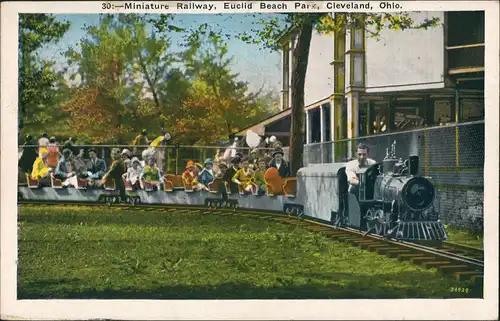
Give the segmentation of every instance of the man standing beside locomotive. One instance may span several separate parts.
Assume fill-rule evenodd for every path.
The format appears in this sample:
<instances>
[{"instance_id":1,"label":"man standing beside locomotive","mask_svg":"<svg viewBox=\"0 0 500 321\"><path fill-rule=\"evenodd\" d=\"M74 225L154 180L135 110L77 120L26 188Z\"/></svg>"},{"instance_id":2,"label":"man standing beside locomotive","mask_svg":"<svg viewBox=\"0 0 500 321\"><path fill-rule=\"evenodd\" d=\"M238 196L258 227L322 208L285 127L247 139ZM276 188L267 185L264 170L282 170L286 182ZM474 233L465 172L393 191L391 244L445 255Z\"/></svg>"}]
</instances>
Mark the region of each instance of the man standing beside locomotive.
<instances>
[{"instance_id":1,"label":"man standing beside locomotive","mask_svg":"<svg viewBox=\"0 0 500 321\"><path fill-rule=\"evenodd\" d=\"M368 152L369 150L367 146L361 143L357 147L357 158L347 163L346 168L346 173L349 184L349 192L357 195L359 184L359 179L357 175L362 168L365 168L370 166L376 164L376 161L368 157Z\"/></svg>"}]
</instances>

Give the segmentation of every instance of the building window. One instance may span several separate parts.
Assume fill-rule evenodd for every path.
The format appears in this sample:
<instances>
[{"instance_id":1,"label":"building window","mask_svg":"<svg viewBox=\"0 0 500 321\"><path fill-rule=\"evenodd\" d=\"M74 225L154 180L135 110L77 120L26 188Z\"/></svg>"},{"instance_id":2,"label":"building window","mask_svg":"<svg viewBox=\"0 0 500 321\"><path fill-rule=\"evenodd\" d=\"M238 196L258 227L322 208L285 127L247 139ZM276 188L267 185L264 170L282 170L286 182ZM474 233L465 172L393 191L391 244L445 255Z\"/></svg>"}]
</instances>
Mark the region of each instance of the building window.
<instances>
[{"instance_id":1,"label":"building window","mask_svg":"<svg viewBox=\"0 0 500 321\"><path fill-rule=\"evenodd\" d=\"M461 99L460 104L460 122L463 122L479 120L484 120L484 100L472 99Z\"/></svg>"},{"instance_id":2,"label":"building window","mask_svg":"<svg viewBox=\"0 0 500 321\"><path fill-rule=\"evenodd\" d=\"M311 143L319 143L321 140L321 121L320 108L316 108L311 110L310 110L311 124L311 128L310 132L311 138Z\"/></svg>"},{"instance_id":3,"label":"building window","mask_svg":"<svg viewBox=\"0 0 500 321\"><path fill-rule=\"evenodd\" d=\"M362 54L355 54L354 57L354 85L357 86L363 86L363 58Z\"/></svg>"},{"instance_id":4,"label":"building window","mask_svg":"<svg viewBox=\"0 0 500 321\"><path fill-rule=\"evenodd\" d=\"M456 11L454 12L448 12L447 16L448 38L448 46L459 46L463 45L484 43L485 39L485 11Z\"/></svg>"},{"instance_id":5,"label":"building window","mask_svg":"<svg viewBox=\"0 0 500 321\"><path fill-rule=\"evenodd\" d=\"M394 130L399 131L409 130L419 128L423 126L424 121L423 117L421 117L419 112L420 106L415 105L413 106L395 107L394 124Z\"/></svg>"},{"instance_id":6,"label":"building window","mask_svg":"<svg viewBox=\"0 0 500 321\"><path fill-rule=\"evenodd\" d=\"M454 110L453 105L451 100L436 100L434 103L434 124L441 125L448 124L446 123L454 122Z\"/></svg>"},{"instance_id":7,"label":"building window","mask_svg":"<svg viewBox=\"0 0 500 321\"><path fill-rule=\"evenodd\" d=\"M357 49L363 49L363 44L364 40L363 33L363 29L356 29L354 33L354 48Z\"/></svg>"},{"instance_id":8,"label":"building window","mask_svg":"<svg viewBox=\"0 0 500 321\"><path fill-rule=\"evenodd\" d=\"M374 105L373 109L374 119L370 121L372 122L373 133L376 134L386 133L388 129L388 124L389 106L388 102L375 102Z\"/></svg>"},{"instance_id":9,"label":"building window","mask_svg":"<svg viewBox=\"0 0 500 321\"><path fill-rule=\"evenodd\" d=\"M359 103L359 116L358 120L359 124L359 135L360 137L367 136L370 134L368 125L369 119L369 104L367 103Z\"/></svg>"},{"instance_id":10,"label":"building window","mask_svg":"<svg viewBox=\"0 0 500 321\"><path fill-rule=\"evenodd\" d=\"M343 139L347 138L347 130L348 118L347 105L347 101L344 100L343 102L342 109L342 117L341 121L342 127L340 130L341 134L341 138L339 139Z\"/></svg>"},{"instance_id":11,"label":"building window","mask_svg":"<svg viewBox=\"0 0 500 321\"><path fill-rule=\"evenodd\" d=\"M330 141L332 140L331 133L331 104L329 103L323 105L323 115L325 135L325 141Z\"/></svg>"}]
</instances>

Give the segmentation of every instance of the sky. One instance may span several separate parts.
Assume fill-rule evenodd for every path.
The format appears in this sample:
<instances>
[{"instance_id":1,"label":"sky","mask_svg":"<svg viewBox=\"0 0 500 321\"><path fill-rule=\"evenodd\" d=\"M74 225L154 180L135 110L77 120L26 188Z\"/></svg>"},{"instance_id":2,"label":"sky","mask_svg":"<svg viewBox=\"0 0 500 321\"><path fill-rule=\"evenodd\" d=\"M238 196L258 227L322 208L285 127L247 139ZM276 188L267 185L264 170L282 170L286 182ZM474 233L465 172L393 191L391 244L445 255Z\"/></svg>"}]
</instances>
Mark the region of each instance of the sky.
<instances>
[{"instance_id":1,"label":"sky","mask_svg":"<svg viewBox=\"0 0 500 321\"><path fill-rule=\"evenodd\" d=\"M232 70L240 75L240 79L249 83L249 89L254 92L262 87L270 90L274 89L277 93L281 88L281 59L279 53L260 49L258 45L246 44L237 39L230 39L228 43L229 56L233 57ZM54 15L58 21L71 21L71 27L59 42L55 44L48 44L38 52L42 58L56 61L55 69L62 69L66 64L66 60L61 54L70 47L78 50L77 43L86 36L82 28L86 25L98 25L99 14L65 14L63 15ZM251 15L241 14L227 14L223 15L209 14L176 14L174 25L188 29L195 28L202 23L206 23L217 30L229 31L234 34L250 30L255 27L252 23L258 20ZM177 51L182 48L178 45L182 40L182 33L171 33L173 51Z\"/></svg>"}]
</instances>

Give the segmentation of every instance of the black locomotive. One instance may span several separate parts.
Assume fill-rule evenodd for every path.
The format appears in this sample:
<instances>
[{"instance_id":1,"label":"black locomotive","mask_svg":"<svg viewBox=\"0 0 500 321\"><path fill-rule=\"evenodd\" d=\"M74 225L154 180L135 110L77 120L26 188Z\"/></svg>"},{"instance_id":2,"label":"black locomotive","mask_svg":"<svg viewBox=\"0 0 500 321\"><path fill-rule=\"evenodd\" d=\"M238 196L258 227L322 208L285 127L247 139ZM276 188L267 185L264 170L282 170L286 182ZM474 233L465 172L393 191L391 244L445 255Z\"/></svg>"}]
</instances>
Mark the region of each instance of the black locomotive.
<instances>
[{"instance_id":1,"label":"black locomotive","mask_svg":"<svg viewBox=\"0 0 500 321\"><path fill-rule=\"evenodd\" d=\"M358 173L359 179L359 185L355 193L350 192L345 171L345 167L338 172L339 187L339 212L332 212L332 221L335 226L346 226L370 233L392 238L411 241L422 240L447 240L447 234L434 205L436 190L429 178L418 175L419 156L410 156L405 160L396 157L396 143L395 141L387 151L385 159L381 162L364 169Z\"/></svg>"}]
</instances>

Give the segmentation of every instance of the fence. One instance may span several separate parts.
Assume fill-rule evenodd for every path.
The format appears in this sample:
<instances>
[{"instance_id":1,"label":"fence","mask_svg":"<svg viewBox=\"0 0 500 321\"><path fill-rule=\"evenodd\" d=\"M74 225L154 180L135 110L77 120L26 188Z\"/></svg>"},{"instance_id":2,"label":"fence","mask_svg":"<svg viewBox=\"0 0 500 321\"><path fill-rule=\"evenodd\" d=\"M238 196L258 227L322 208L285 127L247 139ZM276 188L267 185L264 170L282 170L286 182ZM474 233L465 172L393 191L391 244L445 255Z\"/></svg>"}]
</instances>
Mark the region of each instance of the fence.
<instances>
[{"instance_id":1,"label":"fence","mask_svg":"<svg viewBox=\"0 0 500 321\"><path fill-rule=\"evenodd\" d=\"M484 144L485 134L484 121L479 121L447 126L443 126L357 138L355 141L343 140L332 142L305 145L304 152L304 166L310 164L346 161L349 156L348 149L352 148L354 153L355 146L359 143L363 143L369 147L369 156L379 162L385 157L386 151L395 140L397 156L404 158L411 154L420 156L419 169L420 174L430 177L438 190L438 196L436 203L443 218L450 223L472 227L482 226L483 207L484 171Z\"/></svg>"}]
</instances>

